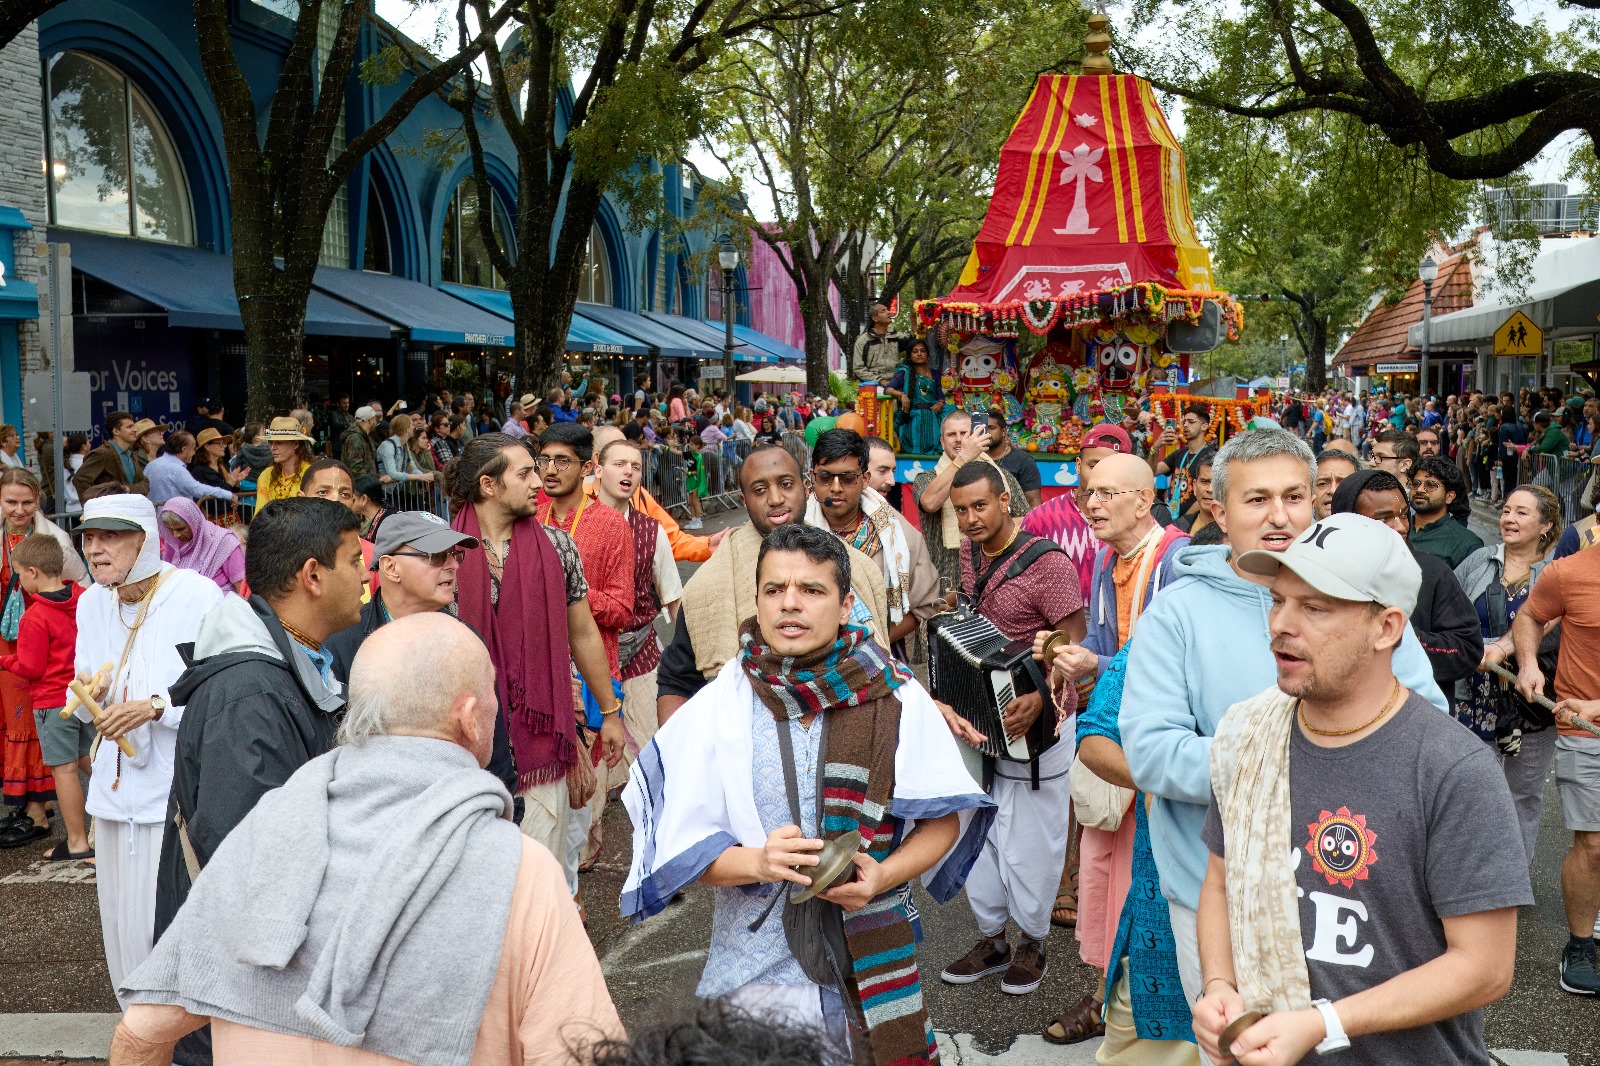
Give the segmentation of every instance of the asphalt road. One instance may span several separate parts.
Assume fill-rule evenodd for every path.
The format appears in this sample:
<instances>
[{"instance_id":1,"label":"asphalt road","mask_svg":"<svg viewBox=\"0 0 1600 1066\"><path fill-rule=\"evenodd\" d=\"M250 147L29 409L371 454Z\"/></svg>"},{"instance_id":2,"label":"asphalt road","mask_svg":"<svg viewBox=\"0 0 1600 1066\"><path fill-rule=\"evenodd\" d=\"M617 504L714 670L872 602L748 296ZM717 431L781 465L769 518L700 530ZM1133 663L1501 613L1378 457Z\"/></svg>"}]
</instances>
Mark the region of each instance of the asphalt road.
<instances>
[{"instance_id":1,"label":"asphalt road","mask_svg":"<svg viewBox=\"0 0 1600 1066\"><path fill-rule=\"evenodd\" d=\"M6 1031L6 1014L116 1011L102 958L92 870L76 865L40 868L35 864L46 845L0 852L0 957L7 961L0 986L0 1040ZM1027 997L1004 996L993 979L975 986L945 986L937 980L937 969L966 950L977 936L970 911L961 898L942 908L921 896L925 938L919 949L928 1009L947 1046L947 1060L971 1064L987 1062L1076 1064L1093 1061L1089 1046L1060 1050L1042 1045L1035 1036L1052 1017L1096 985L1094 972L1079 962L1071 931L1054 930L1046 946L1051 968L1040 990ZM615 904L625 875L630 834L625 812L615 803L606 812L606 847L595 870L582 878L592 938L623 1020L635 1025L688 1008L708 945L712 891L698 886L658 917L631 929L620 919ZM1557 870L1571 837L1562 829L1553 786L1549 791L1534 870L1536 905L1523 912L1519 929L1517 978L1510 994L1487 1011L1486 1028L1490 1048L1552 1053L1561 1057L1495 1052L1509 1066L1567 1062L1580 1066L1600 1066L1600 1001L1563 994L1556 982L1558 956L1565 937ZM707 519L707 533L727 523L726 517ZM1474 523L1479 532L1493 536L1491 527Z\"/></svg>"}]
</instances>

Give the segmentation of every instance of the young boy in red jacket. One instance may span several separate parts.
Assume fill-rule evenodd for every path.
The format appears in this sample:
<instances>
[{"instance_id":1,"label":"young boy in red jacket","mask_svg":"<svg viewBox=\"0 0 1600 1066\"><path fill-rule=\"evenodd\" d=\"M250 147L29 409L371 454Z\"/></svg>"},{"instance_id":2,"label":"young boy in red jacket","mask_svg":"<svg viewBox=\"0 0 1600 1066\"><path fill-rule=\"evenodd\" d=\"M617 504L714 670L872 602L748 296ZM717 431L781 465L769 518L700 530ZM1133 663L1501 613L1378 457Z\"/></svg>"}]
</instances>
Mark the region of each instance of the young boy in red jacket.
<instances>
[{"instance_id":1,"label":"young boy in red jacket","mask_svg":"<svg viewBox=\"0 0 1600 1066\"><path fill-rule=\"evenodd\" d=\"M51 767L67 839L46 856L51 862L93 858L85 827L85 796L79 773L90 773L89 752L95 729L75 716L63 720L60 713L67 700L67 686L75 675L74 662L77 634L76 607L83 588L63 580L64 554L59 542L49 535L35 534L24 539L11 551L11 566L30 602L20 622L15 654L0 657L0 667L30 682L38 737L44 762Z\"/></svg>"}]
</instances>

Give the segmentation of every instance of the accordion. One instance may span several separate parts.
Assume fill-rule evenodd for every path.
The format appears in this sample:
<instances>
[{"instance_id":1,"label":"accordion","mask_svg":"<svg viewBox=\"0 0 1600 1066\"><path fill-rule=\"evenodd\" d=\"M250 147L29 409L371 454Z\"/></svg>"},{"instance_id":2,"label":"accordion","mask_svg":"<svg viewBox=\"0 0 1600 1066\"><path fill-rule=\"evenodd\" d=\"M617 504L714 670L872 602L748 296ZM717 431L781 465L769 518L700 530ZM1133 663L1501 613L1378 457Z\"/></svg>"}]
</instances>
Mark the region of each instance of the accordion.
<instances>
[{"instance_id":1,"label":"accordion","mask_svg":"<svg viewBox=\"0 0 1600 1066\"><path fill-rule=\"evenodd\" d=\"M987 739L976 748L989 757L1029 763L1057 743L1054 703L1038 665L1032 660L1032 641L1012 641L990 621L964 607L935 617L929 623L929 677L932 694L949 705ZM1040 691L1044 708L1025 734L1012 740L1006 734L1001 712L1013 698Z\"/></svg>"}]
</instances>

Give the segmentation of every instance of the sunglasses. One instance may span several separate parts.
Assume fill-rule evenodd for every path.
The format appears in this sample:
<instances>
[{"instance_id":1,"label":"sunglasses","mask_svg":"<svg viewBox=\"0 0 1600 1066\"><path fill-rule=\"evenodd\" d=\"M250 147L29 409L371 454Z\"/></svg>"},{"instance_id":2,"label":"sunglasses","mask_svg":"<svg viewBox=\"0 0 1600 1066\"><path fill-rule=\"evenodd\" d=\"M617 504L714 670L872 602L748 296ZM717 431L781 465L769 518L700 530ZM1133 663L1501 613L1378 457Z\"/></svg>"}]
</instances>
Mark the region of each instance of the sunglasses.
<instances>
[{"instance_id":1,"label":"sunglasses","mask_svg":"<svg viewBox=\"0 0 1600 1066\"><path fill-rule=\"evenodd\" d=\"M815 470L811 473L814 485L823 486L836 483L844 487L854 487L865 475L860 471L841 472L831 472Z\"/></svg>"},{"instance_id":2,"label":"sunglasses","mask_svg":"<svg viewBox=\"0 0 1600 1066\"><path fill-rule=\"evenodd\" d=\"M559 471L565 471L581 461L573 457L565 456L558 456L540 455L533 460L534 469L543 470L553 465Z\"/></svg>"},{"instance_id":3,"label":"sunglasses","mask_svg":"<svg viewBox=\"0 0 1600 1066\"><path fill-rule=\"evenodd\" d=\"M457 546L439 552L429 553L413 551L396 551L387 554L398 557L409 557L427 560L429 565L434 568L442 568L448 560L453 561L459 564L464 560L466 553L464 548Z\"/></svg>"}]
</instances>

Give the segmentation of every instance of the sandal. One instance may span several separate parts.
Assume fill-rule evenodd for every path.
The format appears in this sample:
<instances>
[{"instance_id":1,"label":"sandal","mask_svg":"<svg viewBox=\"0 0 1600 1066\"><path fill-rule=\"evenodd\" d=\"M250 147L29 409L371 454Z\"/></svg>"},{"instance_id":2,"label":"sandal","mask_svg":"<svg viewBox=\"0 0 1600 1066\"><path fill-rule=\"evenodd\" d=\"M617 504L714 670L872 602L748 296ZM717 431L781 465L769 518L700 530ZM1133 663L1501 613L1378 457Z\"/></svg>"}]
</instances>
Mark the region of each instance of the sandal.
<instances>
[{"instance_id":1,"label":"sandal","mask_svg":"<svg viewBox=\"0 0 1600 1066\"><path fill-rule=\"evenodd\" d=\"M1057 895L1051 914L1051 925L1063 928L1074 928L1076 924L1078 915L1076 895L1071 892L1062 892Z\"/></svg>"},{"instance_id":2,"label":"sandal","mask_svg":"<svg viewBox=\"0 0 1600 1066\"><path fill-rule=\"evenodd\" d=\"M1101 1017L1102 1005L1090 994L1083 997L1078 1004L1059 1015L1045 1028L1041 1035L1046 1042L1057 1045L1067 1045L1103 1035L1105 1028Z\"/></svg>"},{"instance_id":3,"label":"sandal","mask_svg":"<svg viewBox=\"0 0 1600 1066\"><path fill-rule=\"evenodd\" d=\"M83 852L71 852L66 841L62 840L49 852L45 856L44 862L62 862L86 860L95 858L95 851L93 847L89 847Z\"/></svg>"},{"instance_id":4,"label":"sandal","mask_svg":"<svg viewBox=\"0 0 1600 1066\"><path fill-rule=\"evenodd\" d=\"M49 825L41 826L29 819L25 819L17 822L0 834L0 849L9 849L23 846L50 835L51 831Z\"/></svg>"}]
</instances>

